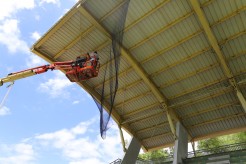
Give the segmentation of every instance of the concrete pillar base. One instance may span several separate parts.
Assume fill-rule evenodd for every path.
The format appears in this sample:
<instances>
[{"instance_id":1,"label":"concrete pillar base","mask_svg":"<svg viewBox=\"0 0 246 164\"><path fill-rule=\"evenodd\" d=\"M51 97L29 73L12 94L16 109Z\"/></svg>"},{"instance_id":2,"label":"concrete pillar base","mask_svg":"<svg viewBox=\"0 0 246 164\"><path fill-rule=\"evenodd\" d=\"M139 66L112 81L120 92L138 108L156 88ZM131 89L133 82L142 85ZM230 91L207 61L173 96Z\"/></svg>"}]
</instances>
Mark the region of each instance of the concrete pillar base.
<instances>
[{"instance_id":1,"label":"concrete pillar base","mask_svg":"<svg viewBox=\"0 0 246 164\"><path fill-rule=\"evenodd\" d=\"M133 137L127 150L125 154L121 164L135 164L141 147L141 145L136 138Z\"/></svg>"},{"instance_id":2,"label":"concrete pillar base","mask_svg":"<svg viewBox=\"0 0 246 164\"><path fill-rule=\"evenodd\" d=\"M183 158L184 160L187 156L188 150L188 135L185 129L181 123L179 122L177 122L176 127L176 133L177 139L175 140L174 153L174 157L173 164L183 164Z\"/></svg>"}]
</instances>

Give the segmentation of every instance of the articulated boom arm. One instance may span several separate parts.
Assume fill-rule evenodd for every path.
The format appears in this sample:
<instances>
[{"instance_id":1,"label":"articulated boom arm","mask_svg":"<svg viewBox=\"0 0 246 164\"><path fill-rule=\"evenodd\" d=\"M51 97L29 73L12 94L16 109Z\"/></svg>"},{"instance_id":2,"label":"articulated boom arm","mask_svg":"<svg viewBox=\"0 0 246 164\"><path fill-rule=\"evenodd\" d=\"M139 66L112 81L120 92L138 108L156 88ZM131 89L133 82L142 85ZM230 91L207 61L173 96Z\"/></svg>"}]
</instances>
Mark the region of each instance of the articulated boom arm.
<instances>
[{"instance_id":1,"label":"articulated boom arm","mask_svg":"<svg viewBox=\"0 0 246 164\"><path fill-rule=\"evenodd\" d=\"M21 71L8 74L9 75L5 77L0 79L0 85L1 87L4 83L11 82L38 74L44 73L48 71L49 70L55 70L60 69L65 71L66 73L67 78L72 82L76 82L90 79L91 78L96 77L98 74L100 65L98 60L96 58L92 58L95 60L81 61L77 60L75 61L59 62L55 62L49 65L45 65L28 69L26 70Z\"/></svg>"},{"instance_id":2,"label":"articulated boom arm","mask_svg":"<svg viewBox=\"0 0 246 164\"><path fill-rule=\"evenodd\" d=\"M8 74L9 75L1 79L0 80L0 86L1 86L5 83L10 82L21 79L38 74L39 74L49 71L47 70L62 69L72 69L72 63L74 63L73 61L70 61L66 62L56 62L50 65L45 65L28 69L26 70L21 71Z\"/></svg>"}]
</instances>

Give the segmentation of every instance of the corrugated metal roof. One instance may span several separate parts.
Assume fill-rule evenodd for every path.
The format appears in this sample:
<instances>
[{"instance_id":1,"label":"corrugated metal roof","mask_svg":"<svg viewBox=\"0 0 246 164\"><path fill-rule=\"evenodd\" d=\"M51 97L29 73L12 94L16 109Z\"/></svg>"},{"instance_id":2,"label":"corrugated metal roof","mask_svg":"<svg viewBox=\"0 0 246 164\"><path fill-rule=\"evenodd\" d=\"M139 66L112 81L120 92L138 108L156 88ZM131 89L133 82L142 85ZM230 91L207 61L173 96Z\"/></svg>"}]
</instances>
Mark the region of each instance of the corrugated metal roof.
<instances>
[{"instance_id":1,"label":"corrugated metal roof","mask_svg":"<svg viewBox=\"0 0 246 164\"><path fill-rule=\"evenodd\" d=\"M205 27L193 4L196 0L192 1L174 0L155 0L151 1L131 0L125 24L123 45L124 49L119 70L119 88L115 103L113 115L115 121L137 138L146 150L150 150L162 147L169 146L175 142L170 125L179 121L183 124L193 140L214 136L246 129L246 114L235 92L235 84L246 98L246 18L246 1L238 1L202 0L198 1L209 27ZM97 0L88 0L79 2L44 35L38 42L33 45L33 52L50 62L72 60L82 53L97 50L100 56L101 72L104 72L108 59L108 53L111 48L111 40L107 31L112 31L115 27L114 21L121 18L119 11L124 5L124 0L105 1ZM102 88L103 74L99 74L98 78L94 78L79 84L85 89L96 97ZM165 104L172 113L172 122L168 120ZM211 43L211 37L207 30L211 30L216 42ZM108 100L109 88L105 87L105 93ZM232 77L228 73L227 68L231 71ZM218 52L222 54L223 59L220 58ZM107 84L110 77L106 77ZM214 51L215 46L220 48ZM223 64L224 59L227 65Z\"/></svg>"}]
</instances>

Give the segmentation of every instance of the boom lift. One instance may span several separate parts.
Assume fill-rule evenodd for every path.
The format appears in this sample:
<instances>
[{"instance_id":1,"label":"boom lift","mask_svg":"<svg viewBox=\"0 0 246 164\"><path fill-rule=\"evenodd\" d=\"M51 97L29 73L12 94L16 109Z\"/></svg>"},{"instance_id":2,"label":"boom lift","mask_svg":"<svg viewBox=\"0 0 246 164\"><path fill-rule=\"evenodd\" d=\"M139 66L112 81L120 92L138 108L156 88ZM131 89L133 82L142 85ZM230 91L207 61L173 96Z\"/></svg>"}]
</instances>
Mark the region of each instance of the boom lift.
<instances>
[{"instance_id":1,"label":"boom lift","mask_svg":"<svg viewBox=\"0 0 246 164\"><path fill-rule=\"evenodd\" d=\"M0 79L0 86L1 86L5 83L10 82L38 74L44 73L48 71L49 70L64 70L66 73L67 78L72 82L77 82L87 80L98 76L99 68L100 66L99 59L94 56L89 60L85 61L80 59L79 57L74 61L59 62L55 62L51 64L32 68L21 71L8 74L6 77Z\"/></svg>"}]
</instances>

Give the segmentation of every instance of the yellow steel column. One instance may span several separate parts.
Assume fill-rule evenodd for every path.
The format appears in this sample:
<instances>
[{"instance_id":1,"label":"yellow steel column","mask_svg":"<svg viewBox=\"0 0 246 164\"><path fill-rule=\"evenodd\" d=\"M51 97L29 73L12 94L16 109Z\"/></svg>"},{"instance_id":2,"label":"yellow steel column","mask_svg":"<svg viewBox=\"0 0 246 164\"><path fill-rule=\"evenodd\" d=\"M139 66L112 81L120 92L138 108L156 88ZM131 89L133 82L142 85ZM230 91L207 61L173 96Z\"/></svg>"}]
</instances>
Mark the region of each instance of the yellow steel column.
<instances>
[{"instance_id":1,"label":"yellow steel column","mask_svg":"<svg viewBox=\"0 0 246 164\"><path fill-rule=\"evenodd\" d=\"M211 29L203 11L202 10L198 1L199 0L190 0L190 1L199 20L203 28L210 43L216 53L217 56L221 65L226 76L229 80L230 83L234 88L237 94L237 96L245 112L246 112L246 101L241 92L231 71L228 66L224 56L214 35Z\"/></svg>"}]
</instances>

